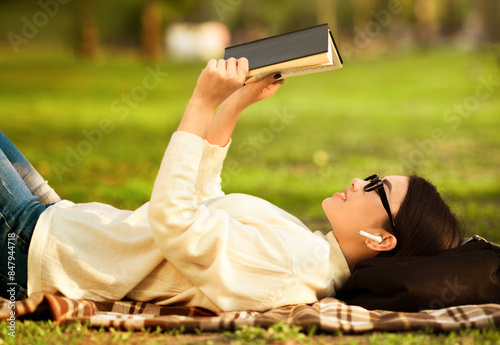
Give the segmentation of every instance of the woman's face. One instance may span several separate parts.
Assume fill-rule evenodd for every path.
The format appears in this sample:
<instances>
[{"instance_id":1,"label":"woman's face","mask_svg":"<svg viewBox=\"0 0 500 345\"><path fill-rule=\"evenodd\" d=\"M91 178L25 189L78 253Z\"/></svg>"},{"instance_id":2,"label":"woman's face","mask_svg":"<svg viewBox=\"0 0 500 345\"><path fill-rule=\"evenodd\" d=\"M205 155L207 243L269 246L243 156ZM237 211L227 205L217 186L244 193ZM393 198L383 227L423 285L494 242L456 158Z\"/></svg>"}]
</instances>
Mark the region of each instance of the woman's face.
<instances>
[{"instance_id":1,"label":"woman's face","mask_svg":"<svg viewBox=\"0 0 500 345\"><path fill-rule=\"evenodd\" d=\"M375 191L365 192L363 187L370 182L357 178L353 178L350 188L346 188L342 193L336 193L331 197L324 200L322 204L323 209L333 229L333 232L339 243L350 244L363 243L365 239L358 234L361 229L370 232L374 235L383 235L383 233L373 233L380 229L382 223L388 219L388 215L382 203L380 195ZM405 196L408 185L409 178L405 176L387 176L380 179L383 181L386 194L392 214L396 215Z\"/></svg>"}]
</instances>

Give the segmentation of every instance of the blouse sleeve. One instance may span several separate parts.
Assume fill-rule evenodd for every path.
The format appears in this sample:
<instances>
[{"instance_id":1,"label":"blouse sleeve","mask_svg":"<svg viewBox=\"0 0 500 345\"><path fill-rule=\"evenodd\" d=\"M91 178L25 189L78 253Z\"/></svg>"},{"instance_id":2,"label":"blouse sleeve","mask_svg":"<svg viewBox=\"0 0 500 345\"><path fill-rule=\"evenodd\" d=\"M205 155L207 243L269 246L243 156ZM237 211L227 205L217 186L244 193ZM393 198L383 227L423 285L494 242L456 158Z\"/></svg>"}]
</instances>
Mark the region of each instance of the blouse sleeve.
<instances>
[{"instance_id":1,"label":"blouse sleeve","mask_svg":"<svg viewBox=\"0 0 500 345\"><path fill-rule=\"evenodd\" d=\"M211 144L205 140L205 143L196 183L196 192L198 201L202 201L211 198L222 196L224 195L221 185L221 175L223 164L225 159L231 142L229 142L226 146L222 147Z\"/></svg>"},{"instance_id":2,"label":"blouse sleeve","mask_svg":"<svg viewBox=\"0 0 500 345\"><path fill-rule=\"evenodd\" d=\"M164 242L169 238L179 236L199 215L199 208L197 202L196 183L199 171L200 162L202 158L205 145L204 140L193 134L178 131L173 134L162 161L158 175L156 179L152 194L148 213L153 233L161 249Z\"/></svg>"}]
</instances>

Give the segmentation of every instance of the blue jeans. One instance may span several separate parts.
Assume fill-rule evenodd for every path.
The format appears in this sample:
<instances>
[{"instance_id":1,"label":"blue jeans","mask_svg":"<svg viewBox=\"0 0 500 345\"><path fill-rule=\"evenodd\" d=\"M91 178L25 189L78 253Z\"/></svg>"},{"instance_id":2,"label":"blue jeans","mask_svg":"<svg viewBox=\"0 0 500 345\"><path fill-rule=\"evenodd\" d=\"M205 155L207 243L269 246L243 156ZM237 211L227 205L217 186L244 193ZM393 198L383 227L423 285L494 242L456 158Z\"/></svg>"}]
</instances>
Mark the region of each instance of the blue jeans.
<instances>
[{"instance_id":1,"label":"blue jeans","mask_svg":"<svg viewBox=\"0 0 500 345\"><path fill-rule=\"evenodd\" d=\"M0 266L1 296L10 300L19 300L27 297L27 286L28 250L35 226L41 214L50 205L60 200L60 198L9 139L0 131Z\"/></svg>"}]
</instances>

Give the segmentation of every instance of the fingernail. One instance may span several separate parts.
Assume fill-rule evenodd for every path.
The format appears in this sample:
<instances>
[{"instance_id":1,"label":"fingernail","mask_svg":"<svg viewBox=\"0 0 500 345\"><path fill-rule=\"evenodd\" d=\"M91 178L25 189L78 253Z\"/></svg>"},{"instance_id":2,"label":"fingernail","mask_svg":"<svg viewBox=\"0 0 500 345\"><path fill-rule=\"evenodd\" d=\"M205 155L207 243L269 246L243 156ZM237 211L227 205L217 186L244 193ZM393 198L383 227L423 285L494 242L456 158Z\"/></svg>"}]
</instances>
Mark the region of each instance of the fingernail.
<instances>
[{"instance_id":1,"label":"fingernail","mask_svg":"<svg viewBox=\"0 0 500 345\"><path fill-rule=\"evenodd\" d=\"M275 74L274 77L274 79L278 79L282 77L281 74L277 73L279 74Z\"/></svg>"}]
</instances>

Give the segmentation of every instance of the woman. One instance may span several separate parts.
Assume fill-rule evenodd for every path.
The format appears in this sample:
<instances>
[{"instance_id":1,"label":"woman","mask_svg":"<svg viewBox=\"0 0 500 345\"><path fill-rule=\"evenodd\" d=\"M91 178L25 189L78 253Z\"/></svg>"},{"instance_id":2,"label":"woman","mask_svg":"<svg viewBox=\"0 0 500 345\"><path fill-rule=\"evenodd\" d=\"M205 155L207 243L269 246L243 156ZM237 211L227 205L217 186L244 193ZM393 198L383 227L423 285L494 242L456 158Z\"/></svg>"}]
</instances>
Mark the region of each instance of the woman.
<instances>
[{"instance_id":1,"label":"woman","mask_svg":"<svg viewBox=\"0 0 500 345\"><path fill-rule=\"evenodd\" d=\"M381 180L376 175L364 180L353 179L349 188L324 200L323 209L334 230L327 234L313 233L298 219L264 200L243 194L223 195L220 174L233 130L242 111L251 104L273 95L283 82L272 76L244 86L249 61L243 59L210 60L200 75L177 132L173 134L160 167L150 202L133 212L120 210L99 203L75 204L58 198L6 139L2 139L2 246L2 263L8 262L10 253L15 257L15 280L6 264L1 265L1 277L9 290L3 296L20 298L41 291L100 301L127 299L170 305L199 306L215 311L242 310L264 310L288 304L312 303L324 297L333 296L346 280L357 261L385 253L393 255L430 255L458 244L460 235L455 219L432 185L419 177L387 176ZM360 230L382 238L378 241L359 236ZM23 183L26 171L35 177L35 183Z\"/></svg>"}]
</instances>

